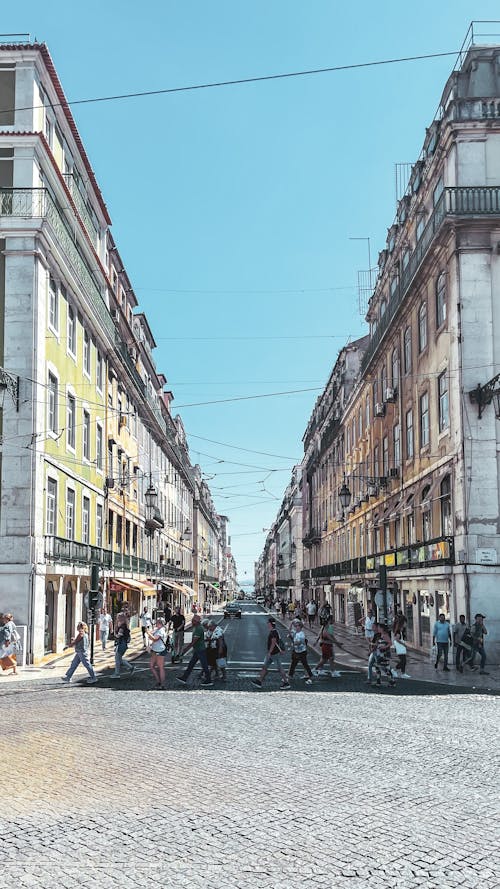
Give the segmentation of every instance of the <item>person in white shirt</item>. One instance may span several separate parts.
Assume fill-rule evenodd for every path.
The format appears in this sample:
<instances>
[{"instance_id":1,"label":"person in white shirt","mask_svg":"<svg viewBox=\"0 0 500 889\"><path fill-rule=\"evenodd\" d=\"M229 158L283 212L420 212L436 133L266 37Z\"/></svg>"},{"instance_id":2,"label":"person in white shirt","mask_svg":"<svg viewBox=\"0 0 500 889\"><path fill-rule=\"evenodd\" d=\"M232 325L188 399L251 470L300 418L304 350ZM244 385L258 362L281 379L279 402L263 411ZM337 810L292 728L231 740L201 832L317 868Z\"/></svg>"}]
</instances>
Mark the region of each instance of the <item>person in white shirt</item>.
<instances>
[{"instance_id":1,"label":"person in white shirt","mask_svg":"<svg viewBox=\"0 0 500 889\"><path fill-rule=\"evenodd\" d=\"M364 636L370 646L374 636L374 628L376 621L372 608L368 608L365 616L360 619L359 623L364 629Z\"/></svg>"},{"instance_id":2,"label":"person in white shirt","mask_svg":"<svg viewBox=\"0 0 500 889\"><path fill-rule=\"evenodd\" d=\"M310 600L306 607L307 617L308 617L309 627L311 627L315 620L317 608L316 607L316 603L312 600Z\"/></svg>"},{"instance_id":3,"label":"person in white shirt","mask_svg":"<svg viewBox=\"0 0 500 889\"><path fill-rule=\"evenodd\" d=\"M107 612L106 606L100 609L99 622L99 634L102 646L102 650L106 650L106 646L109 635L113 629L112 617Z\"/></svg>"},{"instance_id":4,"label":"person in white shirt","mask_svg":"<svg viewBox=\"0 0 500 889\"><path fill-rule=\"evenodd\" d=\"M293 677L297 664L301 663L307 675L306 684L311 685L313 681L313 675L307 660L307 644L302 621L298 619L294 619L292 623L290 635L292 639L293 648L291 658L291 663L288 675L289 680Z\"/></svg>"},{"instance_id":5,"label":"person in white shirt","mask_svg":"<svg viewBox=\"0 0 500 889\"><path fill-rule=\"evenodd\" d=\"M165 620L162 618L157 618L155 627L152 632L146 630L148 638L151 640L151 649L150 670L157 683L156 688L165 689L165 672L164 661L167 650L166 646L167 636L167 631L165 625Z\"/></svg>"},{"instance_id":6,"label":"person in white shirt","mask_svg":"<svg viewBox=\"0 0 500 889\"><path fill-rule=\"evenodd\" d=\"M146 606L140 616L140 625L142 633L143 641L143 646L146 650L149 646L149 639L150 637L148 632L152 626L152 622L151 617Z\"/></svg>"}]
</instances>

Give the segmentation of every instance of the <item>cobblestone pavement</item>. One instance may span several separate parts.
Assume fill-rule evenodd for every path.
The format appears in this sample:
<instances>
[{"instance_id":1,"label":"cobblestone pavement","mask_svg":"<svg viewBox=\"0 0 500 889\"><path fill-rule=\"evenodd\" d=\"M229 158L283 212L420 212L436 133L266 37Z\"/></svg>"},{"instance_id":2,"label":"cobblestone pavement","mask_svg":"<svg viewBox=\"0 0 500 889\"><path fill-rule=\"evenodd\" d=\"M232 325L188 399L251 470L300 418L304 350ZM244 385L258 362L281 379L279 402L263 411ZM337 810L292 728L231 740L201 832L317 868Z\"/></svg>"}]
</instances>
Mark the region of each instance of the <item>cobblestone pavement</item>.
<instances>
[{"instance_id":1,"label":"cobblestone pavement","mask_svg":"<svg viewBox=\"0 0 500 889\"><path fill-rule=\"evenodd\" d=\"M0 820L3 883L23 887L135 887L139 879L169 889L339 887L351 889L497 887L500 868L498 848L498 698L493 695L426 691L419 694L417 684L381 694L362 690L360 676L342 677L333 694L327 681L306 689L299 679L293 692L279 692L274 676L265 691L250 691L249 679L234 671L226 689L147 691L146 674L114 684L101 679L97 686L27 683L4 695L4 803Z\"/></svg>"}]
</instances>

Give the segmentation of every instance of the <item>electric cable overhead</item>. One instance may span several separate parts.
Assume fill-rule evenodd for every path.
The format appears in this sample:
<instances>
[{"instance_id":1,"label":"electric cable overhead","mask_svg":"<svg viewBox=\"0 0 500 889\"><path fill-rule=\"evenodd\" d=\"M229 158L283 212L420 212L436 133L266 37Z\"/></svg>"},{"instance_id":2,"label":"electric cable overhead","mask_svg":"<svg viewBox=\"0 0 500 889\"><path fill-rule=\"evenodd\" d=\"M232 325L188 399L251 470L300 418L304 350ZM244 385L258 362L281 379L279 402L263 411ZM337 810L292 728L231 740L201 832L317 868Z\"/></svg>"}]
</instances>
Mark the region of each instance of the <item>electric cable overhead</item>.
<instances>
[{"instance_id":1,"label":"electric cable overhead","mask_svg":"<svg viewBox=\"0 0 500 889\"><path fill-rule=\"evenodd\" d=\"M365 62L311 69L305 69L296 71L219 81L175 87L131 92L51 103L52 107L71 106L102 103L121 100L186 92L270 81L287 79L374 67L453 56L458 56L458 50L445 52L425 54ZM13 109L5 109L3 113L33 110L37 110L44 106L36 105L17 107Z\"/></svg>"}]
</instances>

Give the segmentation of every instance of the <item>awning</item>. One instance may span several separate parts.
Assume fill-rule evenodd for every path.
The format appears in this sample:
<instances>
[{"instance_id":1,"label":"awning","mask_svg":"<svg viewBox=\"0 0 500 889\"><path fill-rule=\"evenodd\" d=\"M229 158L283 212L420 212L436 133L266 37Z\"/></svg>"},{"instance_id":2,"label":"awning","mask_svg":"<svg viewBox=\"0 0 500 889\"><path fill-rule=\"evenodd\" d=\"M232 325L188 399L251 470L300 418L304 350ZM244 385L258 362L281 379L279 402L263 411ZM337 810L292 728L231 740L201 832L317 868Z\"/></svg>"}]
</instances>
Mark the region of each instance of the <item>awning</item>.
<instances>
[{"instance_id":1,"label":"awning","mask_svg":"<svg viewBox=\"0 0 500 889\"><path fill-rule=\"evenodd\" d=\"M170 579L162 578L160 582L163 585L184 593L191 597L194 595L193 589L179 582L174 581Z\"/></svg>"},{"instance_id":2,"label":"awning","mask_svg":"<svg viewBox=\"0 0 500 889\"><path fill-rule=\"evenodd\" d=\"M221 592L219 587L217 587L212 583L209 582L205 580L206 581L202 581L205 585L210 587L218 593L220 593Z\"/></svg>"},{"instance_id":3,"label":"awning","mask_svg":"<svg viewBox=\"0 0 500 889\"><path fill-rule=\"evenodd\" d=\"M118 585L123 588L135 589L145 593L147 596L156 593L156 586L147 581L141 581L133 579L123 578L112 578L112 583Z\"/></svg>"}]
</instances>

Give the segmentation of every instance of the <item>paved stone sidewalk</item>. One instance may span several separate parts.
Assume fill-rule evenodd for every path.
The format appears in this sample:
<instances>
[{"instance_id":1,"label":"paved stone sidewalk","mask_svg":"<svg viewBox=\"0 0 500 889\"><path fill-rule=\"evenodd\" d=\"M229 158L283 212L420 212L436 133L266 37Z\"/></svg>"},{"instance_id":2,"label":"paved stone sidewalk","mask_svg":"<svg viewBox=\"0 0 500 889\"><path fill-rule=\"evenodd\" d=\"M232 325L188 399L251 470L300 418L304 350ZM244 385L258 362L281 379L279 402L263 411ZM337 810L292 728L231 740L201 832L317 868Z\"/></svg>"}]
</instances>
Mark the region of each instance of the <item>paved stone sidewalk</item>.
<instances>
[{"instance_id":1,"label":"paved stone sidewalk","mask_svg":"<svg viewBox=\"0 0 500 889\"><path fill-rule=\"evenodd\" d=\"M500 720L497 699L480 695L402 697L341 693L256 693L206 691L150 693L124 688L65 686L54 690L24 686L9 726L9 745L4 745L3 766L13 791L0 816L3 882L7 885L53 889L61 887L135 887L139 881L169 889L271 889L308 887L432 889L494 889L498 884L499 765L496 747Z\"/></svg>"}]
</instances>

